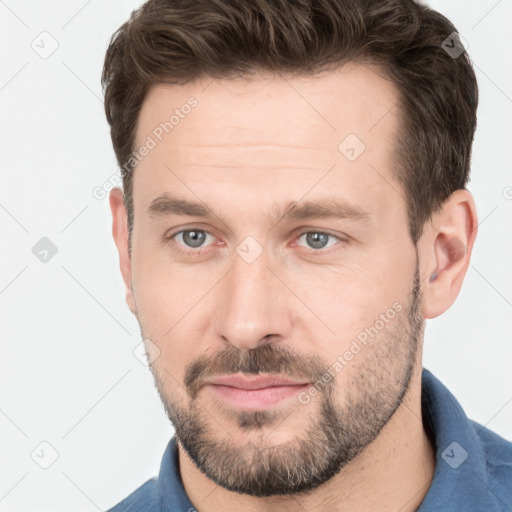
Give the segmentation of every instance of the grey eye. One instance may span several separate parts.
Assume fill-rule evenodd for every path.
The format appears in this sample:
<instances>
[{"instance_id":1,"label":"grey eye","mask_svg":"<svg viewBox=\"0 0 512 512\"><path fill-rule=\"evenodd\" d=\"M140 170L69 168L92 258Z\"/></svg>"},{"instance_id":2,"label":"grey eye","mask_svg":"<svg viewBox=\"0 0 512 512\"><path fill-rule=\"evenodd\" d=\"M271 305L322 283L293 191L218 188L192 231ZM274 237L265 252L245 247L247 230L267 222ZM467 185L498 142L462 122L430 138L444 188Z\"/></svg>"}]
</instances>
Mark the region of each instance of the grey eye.
<instances>
[{"instance_id":1,"label":"grey eye","mask_svg":"<svg viewBox=\"0 0 512 512\"><path fill-rule=\"evenodd\" d=\"M308 232L301 235L298 240L305 238L308 247L315 249L323 249L336 243L339 239L333 235L328 233L318 232ZM328 245L329 238L333 239L333 242Z\"/></svg>"},{"instance_id":2,"label":"grey eye","mask_svg":"<svg viewBox=\"0 0 512 512\"><path fill-rule=\"evenodd\" d=\"M206 231L202 230L184 230L176 235L181 237L185 245L192 248L196 248L201 247L206 239L207 235L208 235Z\"/></svg>"}]
</instances>

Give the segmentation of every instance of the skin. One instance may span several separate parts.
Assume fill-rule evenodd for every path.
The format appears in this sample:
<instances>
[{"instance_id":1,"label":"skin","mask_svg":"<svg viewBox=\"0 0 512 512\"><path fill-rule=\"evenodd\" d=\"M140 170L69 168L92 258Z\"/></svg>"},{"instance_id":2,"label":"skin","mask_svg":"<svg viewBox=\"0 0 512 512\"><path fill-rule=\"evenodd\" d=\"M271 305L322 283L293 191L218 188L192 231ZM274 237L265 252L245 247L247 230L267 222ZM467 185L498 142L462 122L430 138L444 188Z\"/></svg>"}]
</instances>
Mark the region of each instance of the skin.
<instances>
[{"instance_id":1,"label":"skin","mask_svg":"<svg viewBox=\"0 0 512 512\"><path fill-rule=\"evenodd\" d=\"M456 299L468 267L477 229L476 207L469 190L456 190L427 224L416 248L409 237L404 193L393 176L393 143L400 125L393 107L400 100L395 86L373 67L352 64L314 77L254 76L249 80L204 80L181 86L151 88L139 118L136 147L192 95L199 103L137 166L134 176L134 220L131 258L128 252L127 216L120 188L110 192L114 239L118 249L128 305L140 324L142 336L160 351L151 368L167 411L191 411L206 424L209 440L228 442L242 458L256 454L256 448L284 449L306 439L304 432L318 418L326 392L317 393L306 406L293 397L271 407L275 417L260 428L241 428L239 411L215 397L207 388L199 389L194 399L187 393L186 372L194 361L215 362L225 350L245 354L263 348L289 351L293 363L319 361L327 368L350 347L350 342L397 302L403 310L335 376L331 384L333 405L342 418L349 418L347 404L386 395L391 400L402 390L406 395L376 437L325 483L301 494L259 497L227 490L200 471L182 445L178 444L180 472L185 490L198 511L336 510L416 510L427 492L435 467L435 453L421 420L420 398L423 324L415 341L405 329L417 263L421 296L418 312L422 321L444 313ZM271 213L290 202L316 201L333 196L369 213L369 221L330 218L276 222ZM152 201L164 192L209 206L215 214L213 218L148 215L147 210ZM210 232L199 257L179 252L195 250L182 237L161 241L167 236L192 228ZM338 149L339 143L352 132L367 146L364 152L351 163ZM250 235L263 251L251 264L241 257L236 248ZM304 234L321 231L344 239L330 238L326 248L315 250ZM404 380L407 357L413 357L409 386ZM369 385L365 398L362 388L367 381Z\"/></svg>"}]
</instances>

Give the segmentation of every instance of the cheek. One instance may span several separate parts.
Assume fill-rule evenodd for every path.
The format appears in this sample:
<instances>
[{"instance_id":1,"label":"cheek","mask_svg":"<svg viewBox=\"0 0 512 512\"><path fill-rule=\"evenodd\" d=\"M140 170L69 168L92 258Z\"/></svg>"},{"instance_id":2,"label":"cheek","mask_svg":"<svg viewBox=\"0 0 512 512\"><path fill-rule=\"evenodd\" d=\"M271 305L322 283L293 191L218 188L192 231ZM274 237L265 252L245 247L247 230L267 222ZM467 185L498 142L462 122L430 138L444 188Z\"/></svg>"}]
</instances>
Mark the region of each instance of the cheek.
<instances>
[{"instance_id":1,"label":"cheek","mask_svg":"<svg viewBox=\"0 0 512 512\"><path fill-rule=\"evenodd\" d=\"M143 329L144 337L149 338L158 348L160 352L158 363L155 367L161 376L166 371L179 381L183 380L185 368L199 353L203 353L209 349L200 345L208 338L205 334L212 317L213 311L207 311L210 306L208 290L215 284L216 279L212 279L212 275L195 275L191 268L185 271L169 264L157 265L149 259L140 257L134 259L133 271L134 281L134 292L138 310L138 319Z\"/></svg>"},{"instance_id":2,"label":"cheek","mask_svg":"<svg viewBox=\"0 0 512 512\"><path fill-rule=\"evenodd\" d=\"M373 351L367 349L379 342L389 338L390 332L396 330L400 321L400 311L405 310L409 300L408 293L412 285L413 267L409 261L398 265L380 260L379 266L360 261L357 266L332 269L323 276L319 273L295 277L298 293L307 305L323 322L318 321L308 313L300 315L298 320L308 333L307 337L317 353L336 375L336 380L345 383L351 380L370 357Z\"/></svg>"},{"instance_id":3,"label":"cheek","mask_svg":"<svg viewBox=\"0 0 512 512\"><path fill-rule=\"evenodd\" d=\"M364 261L360 257L357 262L350 266L343 263L338 266L311 267L301 272L288 272L285 279L307 307L319 317L342 339L371 323L382 313L392 306L395 301L403 301L409 290L409 277L406 271L398 275L396 268L390 269L391 265L385 266L381 260L378 266L369 261Z\"/></svg>"},{"instance_id":4,"label":"cheek","mask_svg":"<svg viewBox=\"0 0 512 512\"><path fill-rule=\"evenodd\" d=\"M165 249L141 240L138 245L133 247L132 265L134 286L139 314L152 329L158 327L158 335L165 333L191 306L197 292L200 281L191 280L190 272L185 272L172 262Z\"/></svg>"}]
</instances>

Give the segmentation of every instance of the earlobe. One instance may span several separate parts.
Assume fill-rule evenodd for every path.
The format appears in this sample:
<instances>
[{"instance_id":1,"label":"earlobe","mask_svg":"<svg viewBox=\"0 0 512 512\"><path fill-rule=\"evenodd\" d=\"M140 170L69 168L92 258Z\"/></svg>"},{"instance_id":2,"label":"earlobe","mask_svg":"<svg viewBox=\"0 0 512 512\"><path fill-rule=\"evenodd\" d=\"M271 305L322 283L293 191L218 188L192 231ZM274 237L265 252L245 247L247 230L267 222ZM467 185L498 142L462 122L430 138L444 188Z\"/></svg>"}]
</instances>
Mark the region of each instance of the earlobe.
<instances>
[{"instance_id":1,"label":"earlobe","mask_svg":"<svg viewBox=\"0 0 512 512\"><path fill-rule=\"evenodd\" d=\"M112 216L112 233L119 255L120 270L126 287L126 301L132 313L137 317L137 310L133 294L132 283L131 259L128 249L128 243L129 237L127 215L126 207L124 202L122 189L116 187L110 193L109 199Z\"/></svg>"},{"instance_id":2,"label":"earlobe","mask_svg":"<svg viewBox=\"0 0 512 512\"><path fill-rule=\"evenodd\" d=\"M430 238L429 251L433 256L433 261L430 265L429 278L424 287L423 294L423 318L434 318L444 312L452 305L459 293L467 270L469 266L471 254L477 231L477 216L473 198L469 191L463 189L455 191L445 203L440 213L434 217L427 234Z\"/></svg>"}]
</instances>

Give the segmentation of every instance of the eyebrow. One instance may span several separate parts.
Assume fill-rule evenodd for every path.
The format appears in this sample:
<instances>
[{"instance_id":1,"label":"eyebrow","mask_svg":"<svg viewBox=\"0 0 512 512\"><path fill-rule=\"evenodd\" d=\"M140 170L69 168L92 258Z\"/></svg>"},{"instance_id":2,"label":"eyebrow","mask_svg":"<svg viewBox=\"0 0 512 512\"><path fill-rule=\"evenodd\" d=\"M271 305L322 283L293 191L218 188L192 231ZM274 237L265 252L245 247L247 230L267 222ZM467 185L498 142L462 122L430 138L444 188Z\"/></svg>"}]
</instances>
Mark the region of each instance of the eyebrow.
<instances>
[{"instance_id":1,"label":"eyebrow","mask_svg":"<svg viewBox=\"0 0 512 512\"><path fill-rule=\"evenodd\" d=\"M284 207L274 206L271 216L271 220L277 223L286 220L296 221L302 220L332 218L339 219L349 219L364 222L370 222L372 217L369 212L335 198L326 198L318 201L290 202ZM201 203L172 197L167 194L163 194L152 201L147 210L148 215L154 217L164 217L172 215L211 218L218 217L209 207Z\"/></svg>"}]
</instances>

